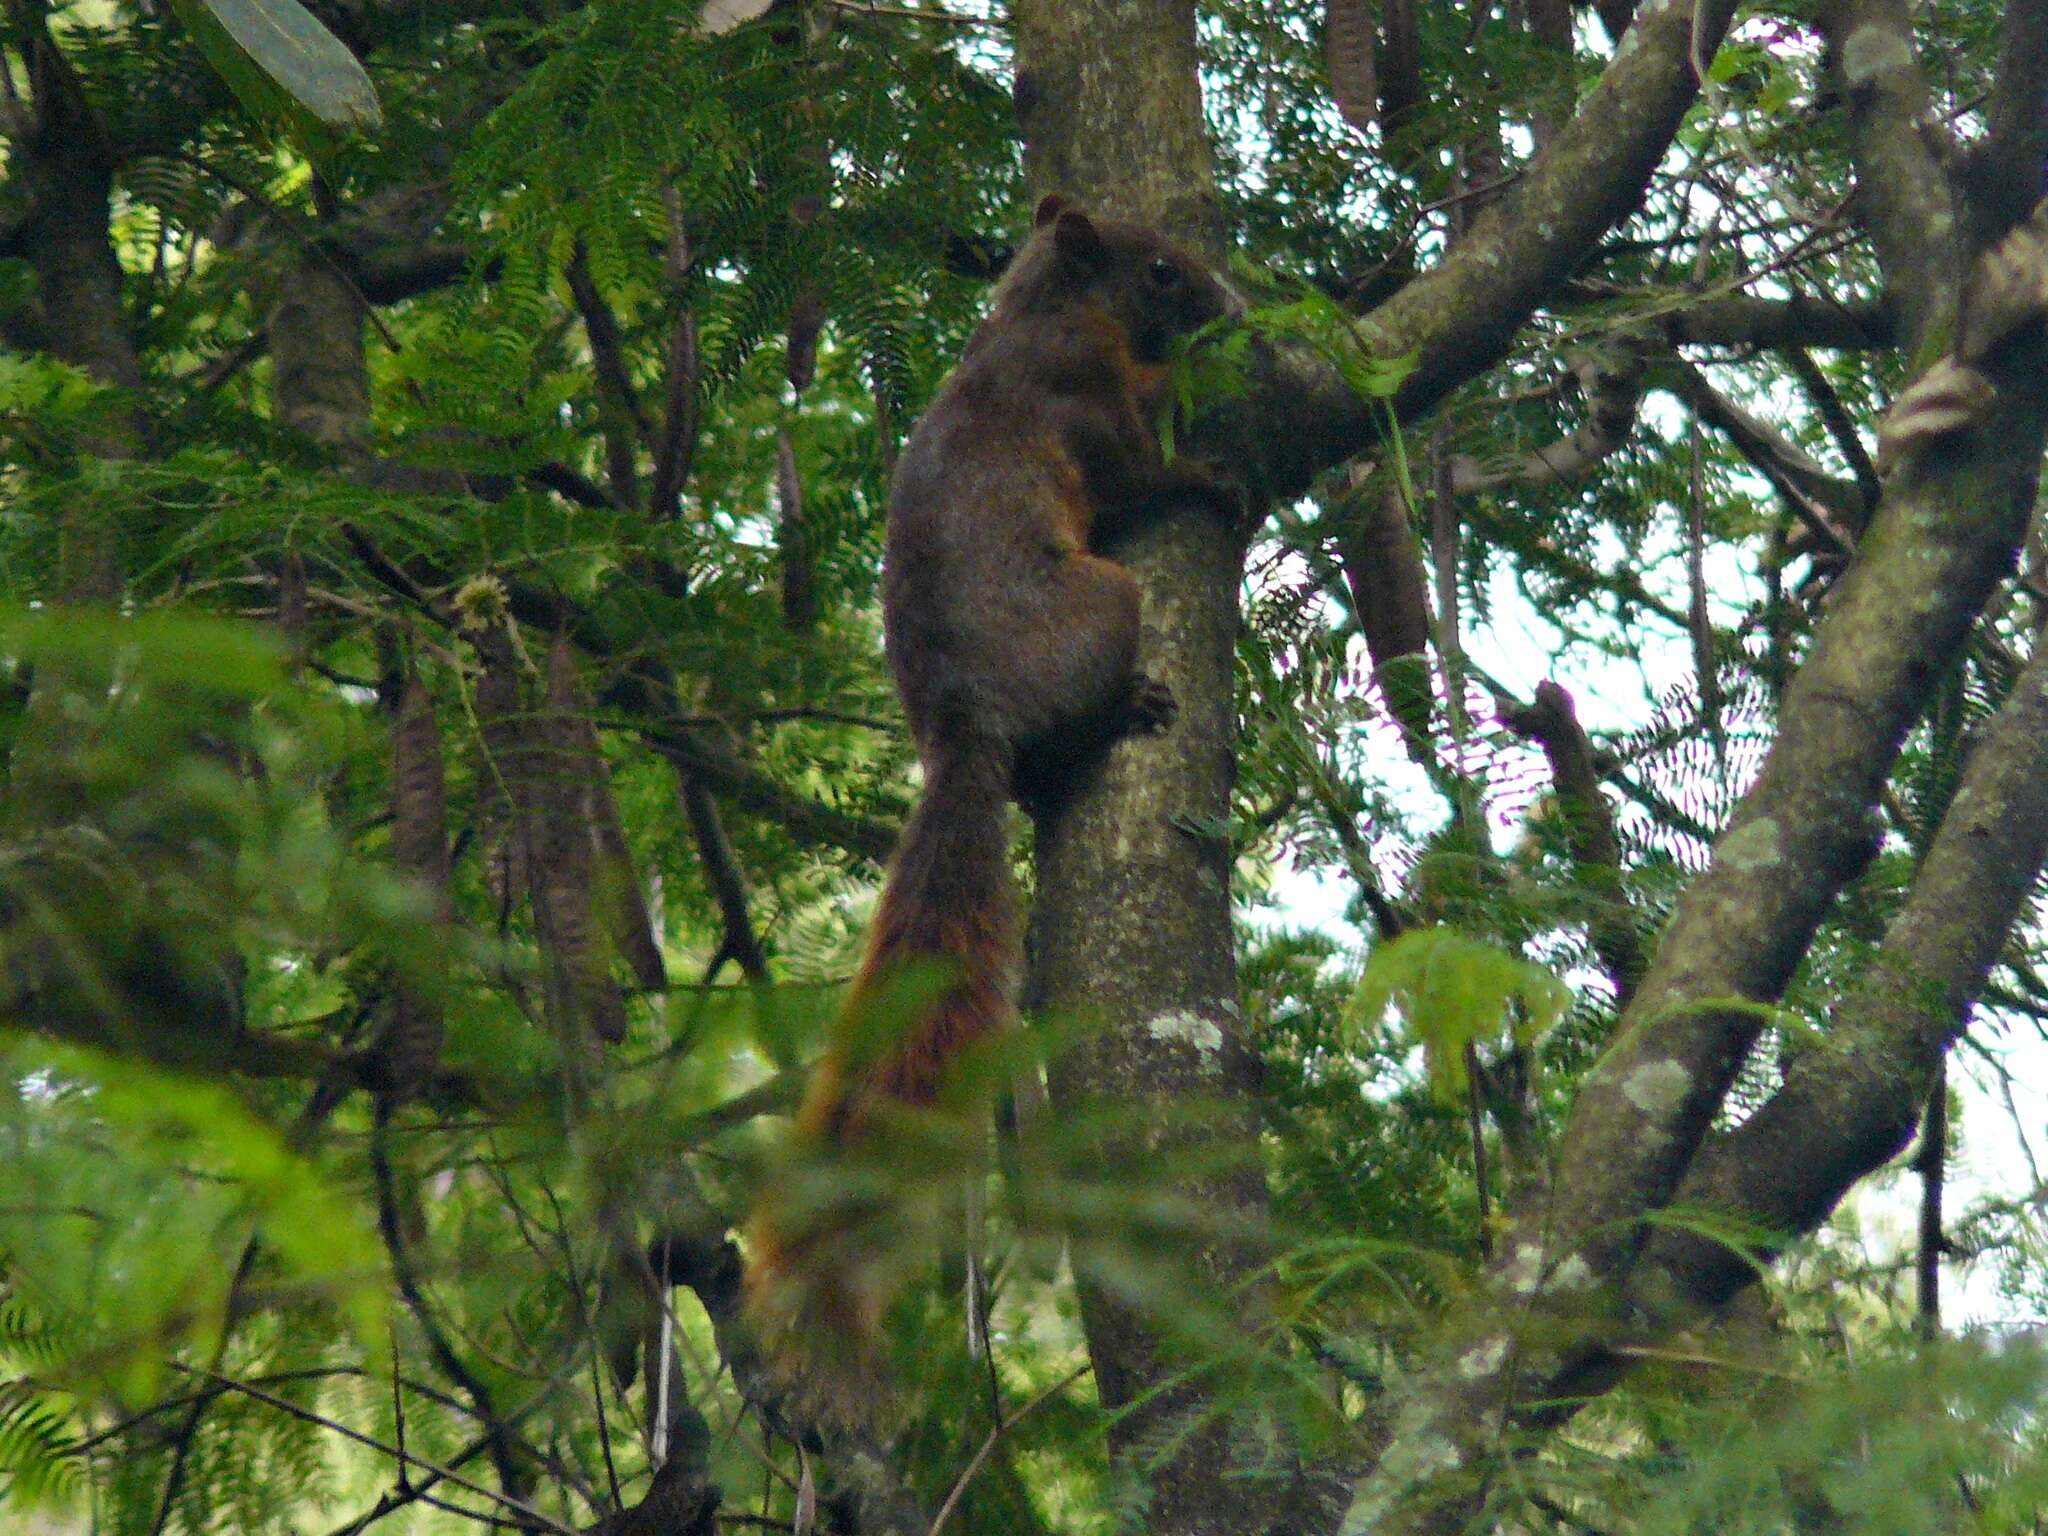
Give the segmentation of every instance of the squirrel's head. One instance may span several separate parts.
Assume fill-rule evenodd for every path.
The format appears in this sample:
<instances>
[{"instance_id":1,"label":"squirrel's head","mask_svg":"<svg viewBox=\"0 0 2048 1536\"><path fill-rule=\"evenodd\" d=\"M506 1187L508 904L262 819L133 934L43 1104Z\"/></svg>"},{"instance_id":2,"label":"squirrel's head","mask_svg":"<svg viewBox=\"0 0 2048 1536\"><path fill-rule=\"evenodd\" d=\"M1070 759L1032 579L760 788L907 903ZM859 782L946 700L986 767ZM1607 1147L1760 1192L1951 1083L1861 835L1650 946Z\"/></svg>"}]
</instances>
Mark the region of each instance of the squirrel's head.
<instances>
[{"instance_id":1,"label":"squirrel's head","mask_svg":"<svg viewBox=\"0 0 2048 1536\"><path fill-rule=\"evenodd\" d=\"M1023 308L1078 300L1101 308L1125 327L1138 361L1161 362L1173 338L1238 308L1229 292L1199 259L1155 231L1139 225L1092 217L1053 194L1043 198L1036 209L1034 237L1016 259L1004 285Z\"/></svg>"}]
</instances>

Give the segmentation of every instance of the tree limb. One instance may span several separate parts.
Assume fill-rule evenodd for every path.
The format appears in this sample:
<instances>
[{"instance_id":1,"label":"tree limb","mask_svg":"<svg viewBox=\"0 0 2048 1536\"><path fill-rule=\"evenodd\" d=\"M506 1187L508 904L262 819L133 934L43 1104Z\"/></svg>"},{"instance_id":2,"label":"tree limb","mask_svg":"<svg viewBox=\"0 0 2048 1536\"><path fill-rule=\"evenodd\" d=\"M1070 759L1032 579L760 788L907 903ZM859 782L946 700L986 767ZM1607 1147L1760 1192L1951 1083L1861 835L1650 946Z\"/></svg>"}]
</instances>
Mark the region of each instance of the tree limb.
<instances>
[{"instance_id":1,"label":"tree limb","mask_svg":"<svg viewBox=\"0 0 2048 1536\"><path fill-rule=\"evenodd\" d=\"M1522 1223L1493 1273L1495 1305L1472 1310L1428 1384L1415 1390L1392 1445L1354 1500L1351 1529L1393 1533L1447 1531L1470 1503L1511 1403L1528 1400L1617 1323L1588 1300L1623 1277L1647 1238L1642 1217L1668 1204L1763 1021L1754 1003L1777 997L1836 895L1875 851L1872 807L1907 730L2016 553L2033 505L2044 439L2039 356L2028 354L2003 370L2006 389L1977 433L1906 457L1893 474L1860 556L1836 589L1804 665L1785 691L1778 735L1757 781L1716 846L1713 865L1687 889L1613 1045L1582 1085L1561 1145L1553 1198L1536 1223ZM1542 1313L1541 1343L1527 1343L1500 1322L1499 1302Z\"/></svg>"},{"instance_id":2,"label":"tree limb","mask_svg":"<svg viewBox=\"0 0 2048 1536\"><path fill-rule=\"evenodd\" d=\"M1852 155L1858 178L1856 208L1871 239L1902 320L1902 341L1914 352L1927 337L1953 335L1963 273L1957 243L1959 212L1949 179L1933 147L1937 136L1947 136L1932 120L1920 72L1907 0L1836 0L1822 11L1823 26L1832 43L1842 92L1847 103Z\"/></svg>"},{"instance_id":3,"label":"tree limb","mask_svg":"<svg viewBox=\"0 0 2048 1536\"><path fill-rule=\"evenodd\" d=\"M1528 316L1559 289L1611 226L1634 207L1697 90L1692 58L1712 59L1733 13L1732 0L1655 0L1638 10L1626 42L1545 153L1489 206L1437 266L1410 283L1359 322L1361 333L1376 355L1391 358L1413 353L1417 362L1391 403L1401 421L1416 419L1457 386L1502 358ZM1250 457L1263 465L1265 488L1277 495L1296 494L1321 467L1349 457L1377 431L1371 412L1333 373L1295 360L1275 360L1259 387L1259 419L1288 422L1287 432L1267 433Z\"/></svg>"},{"instance_id":4,"label":"tree limb","mask_svg":"<svg viewBox=\"0 0 2048 1536\"><path fill-rule=\"evenodd\" d=\"M1435 763L1435 750L1429 735L1433 708L1426 667L1429 622L1426 580L1405 499L1393 476L1362 476L1354 470L1351 496L1338 503L1331 518L1344 584L1374 667L1374 675L1411 756L1426 765Z\"/></svg>"},{"instance_id":5,"label":"tree limb","mask_svg":"<svg viewBox=\"0 0 2048 1536\"><path fill-rule=\"evenodd\" d=\"M1711 1008L1712 999L1775 997L1839 888L1869 858L1870 806L1938 671L1963 640L1997 580L2010 569L2032 501L2044 430L2039 405L2009 407L1973 454L1924 459L1890 485L1866 550L1839 589L1815 637L1810 657L1787 689L1778 734L1760 776L1717 845L1714 863L1686 892L1615 1047L1586 1082L1566 1135L1552 1225L1600 1275L1641 1239L1627 1224L1667 1198L1760 1024L1754 1012ZM1646 1092L1652 1078L1670 1093Z\"/></svg>"},{"instance_id":6,"label":"tree limb","mask_svg":"<svg viewBox=\"0 0 2048 1536\"><path fill-rule=\"evenodd\" d=\"M1980 152L1983 171L1976 185L2002 200L1998 211L2004 223L2015 223L2026 216L2036 198L2048 193L2048 4L2041 0L2007 0L2001 25L2000 53L1991 97L1986 109L1987 133ZM2004 231L1995 227L1983 232L1994 239Z\"/></svg>"},{"instance_id":7,"label":"tree limb","mask_svg":"<svg viewBox=\"0 0 2048 1536\"><path fill-rule=\"evenodd\" d=\"M1728 294L1703 299L1662 317L1666 334L1677 343L1749 348L1811 347L1844 351L1884 350L1895 344L1895 325L1888 308L1881 302L1846 302L1801 294L1780 300Z\"/></svg>"},{"instance_id":8,"label":"tree limb","mask_svg":"<svg viewBox=\"0 0 2048 1536\"><path fill-rule=\"evenodd\" d=\"M1601 790L1591 742L1577 719L1570 694L1552 681L1538 684L1531 704L1503 707L1500 718L1510 729L1539 743L1550 767L1567 846L1578 879L1590 899L1589 937L1616 992L1618 1010L1627 1007L1641 978L1646 962L1635 916L1622 887L1620 846L1610 808Z\"/></svg>"},{"instance_id":9,"label":"tree limb","mask_svg":"<svg viewBox=\"0 0 2048 1536\"><path fill-rule=\"evenodd\" d=\"M1625 1311L1640 1321L1628 1335L1637 1341L1662 1337L1727 1304L1758 1277L1757 1265L1821 1224L1857 1181L1887 1164L1906 1146L1928 1098L1942 1054L1958 1039L2048 856L2048 777L2039 772L2042 743L2048 740L2048 647L2037 653L1969 757L1950 807L1881 946L1810 1049L1795 1057L1778 1092L1740 1126L1706 1143L1673 1202L1769 1237L1745 1253L1696 1231L1666 1225L1652 1238L1631 1281ZM1530 1384L1525 1399L1582 1399L1612 1386L1628 1365L1612 1346L1598 1346L1564 1360L1550 1380Z\"/></svg>"}]
</instances>

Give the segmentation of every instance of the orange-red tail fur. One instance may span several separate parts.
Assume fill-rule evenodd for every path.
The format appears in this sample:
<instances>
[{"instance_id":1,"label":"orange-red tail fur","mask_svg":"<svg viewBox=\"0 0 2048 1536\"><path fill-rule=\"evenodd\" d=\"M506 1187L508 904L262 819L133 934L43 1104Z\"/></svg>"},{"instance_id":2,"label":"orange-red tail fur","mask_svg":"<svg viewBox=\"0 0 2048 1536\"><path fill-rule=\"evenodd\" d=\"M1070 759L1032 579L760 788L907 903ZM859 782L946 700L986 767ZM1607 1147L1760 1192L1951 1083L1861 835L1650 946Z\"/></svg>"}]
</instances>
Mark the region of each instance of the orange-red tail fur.
<instances>
[{"instance_id":1,"label":"orange-red tail fur","mask_svg":"<svg viewBox=\"0 0 2048 1536\"><path fill-rule=\"evenodd\" d=\"M755 1324L774 1356L805 1385L834 1396L830 1379L866 1376L888 1294L906 1261L872 1197L809 1194L871 1140L889 1104L925 1108L937 1103L947 1071L977 1042L1011 1026L1018 940L1003 813L1010 795L1010 762L996 743L940 741L928 756L926 782L889 869L865 953L836 1033L812 1078L797 1120L793 1153L761 1198L749 1234L748 1301ZM915 1011L906 1019L887 1018L896 981L909 977L900 995Z\"/></svg>"}]
</instances>

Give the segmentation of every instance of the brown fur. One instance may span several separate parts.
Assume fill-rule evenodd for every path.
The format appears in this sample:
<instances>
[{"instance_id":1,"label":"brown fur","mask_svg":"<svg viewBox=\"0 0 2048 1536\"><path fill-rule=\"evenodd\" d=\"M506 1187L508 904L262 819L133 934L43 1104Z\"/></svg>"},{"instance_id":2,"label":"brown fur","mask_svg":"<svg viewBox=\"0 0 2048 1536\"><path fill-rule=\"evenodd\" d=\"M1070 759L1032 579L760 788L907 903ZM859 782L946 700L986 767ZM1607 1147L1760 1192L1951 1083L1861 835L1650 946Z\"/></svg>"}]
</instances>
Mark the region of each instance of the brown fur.
<instances>
[{"instance_id":1,"label":"brown fur","mask_svg":"<svg viewBox=\"0 0 2048 1536\"><path fill-rule=\"evenodd\" d=\"M1107 536L1172 502L1200 498L1237 513L1234 490L1207 466L1164 459L1152 429L1171 341L1229 308L1225 290L1188 255L1146 228L1090 218L1049 197L957 366L910 437L892 485L883 586L886 647L926 780L891 867L847 1014L856 1020L891 976L920 961L944 966L944 992L881 1051L856 1061L844 1029L814 1077L798 1120L800 1143L814 1149L854 1144L880 1103L930 1106L962 1051L1011 1025L1018 944L1004 823L1007 799L1058 795L1076 764L1125 731L1167 722L1172 697L1135 671L1140 589L1126 567L1096 552ZM784 1230L771 1206L756 1216L750 1285L757 1316L782 1333L873 1333L883 1300L841 1244Z\"/></svg>"}]
</instances>

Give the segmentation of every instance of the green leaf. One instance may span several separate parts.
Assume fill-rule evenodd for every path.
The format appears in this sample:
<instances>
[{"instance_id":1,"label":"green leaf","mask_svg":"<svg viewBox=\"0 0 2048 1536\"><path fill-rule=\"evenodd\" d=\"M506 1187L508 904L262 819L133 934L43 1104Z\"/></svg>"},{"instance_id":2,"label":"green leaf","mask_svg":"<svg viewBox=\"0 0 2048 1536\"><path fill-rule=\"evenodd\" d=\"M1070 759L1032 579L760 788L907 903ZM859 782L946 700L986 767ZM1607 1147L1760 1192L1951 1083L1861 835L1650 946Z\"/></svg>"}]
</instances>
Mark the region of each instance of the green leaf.
<instances>
[{"instance_id":1,"label":"green leaf","mask_svg":"<svg viewBox=\"0 0 2048 1536\"><path fill-rule=\"evenodd\" d=\"M1717 85L1726 85L1745 69L1768 67L1771 61L1766 51L1754 45L1728 44L1722 48L1708 66L1708 78Z\"/></svg>"},{"instance_id":2,"label":"green leaf","mask_svg":"<svg viewBox=\"0 0 2048 1536\"><path fill-rule=\"evenodd\" d=\"M259 698L278 691L285 682L281 639L247 624L180 613L150 612L132 616L31 609L0 603L0 657L90 669L99 675L179 684L218 697Z\"/></svg>"},{"instance_id":3,"label":"green leaf","mask_svg":"<svg viewBox=\"0 0 2048 1536\"><path fill-rule=\"evenodd\" d=\"M1509 1030L1518 1043L1529 1044L1561 1019L1572 998L1568 986L1543 968L1448 926L1413 930L1375 948L1347 1011L1347 1023L1355 1030L1379 1020L1390 1006L1397 1009L1425 1050L1432 1090L1441 1102L1455 1105L1466 1093L1465 1047Z\"/></svg>"},{"instance_id":4,"label":"green leaf","mask_svg":"<svg viewBox=\"0 0 2048 1536\"><path fill-rule=\"evenodd\" d=\"M136 1302L139 1316L125 1319L137 1340L203 1323L226 1303L231 1274L219 1264L219 1251L196 1239L200 1231L231 1232L253 1223L278 1274L326 1298L362 1339L382 1337L386 1328L379 1251L366 1221L281 1132L220 1083L86 1046L52 1043L12 1033L0 1043L0 1068L27 1079L81 1091L97 1119L104 1157L120 1169L139 1200L162 1219L162 1246L152 1250L139 1213L128 1235L135 1262L150 1261L157 1315L150 1318L149 1286L133 1282L119 1294ZM66 1257L42 1244L35 1267L54 1268ZM144 1349L130 1363L146 1376L154 1370L153 1356Z\"/></svg>"},{"instance_id":5,"label":"green leaf","mask_svg":"<svg viewBox=\"0 0 2048 1536\"><path fill-rule=\"evenodd\" d=\"M325 147L329 129L352 130L375 127L382 119L376 91L366 72L344 44L296 0L173 0L174 8L203 51L249 110L260 118L283 117L312 150Z\"/></svg>"}]
</instances>

